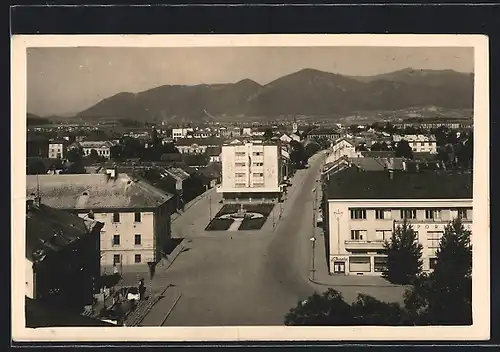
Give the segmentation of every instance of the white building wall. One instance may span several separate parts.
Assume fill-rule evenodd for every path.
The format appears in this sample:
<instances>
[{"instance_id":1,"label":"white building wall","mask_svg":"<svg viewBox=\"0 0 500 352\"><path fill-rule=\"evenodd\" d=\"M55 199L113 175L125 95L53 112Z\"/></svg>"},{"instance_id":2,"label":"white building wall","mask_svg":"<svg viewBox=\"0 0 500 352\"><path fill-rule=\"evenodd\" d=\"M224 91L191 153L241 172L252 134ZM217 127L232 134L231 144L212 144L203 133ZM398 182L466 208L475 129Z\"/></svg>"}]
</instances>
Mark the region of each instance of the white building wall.
<instances>
[{"instance_id":1,"label":"white building wall","mask_svg":"<svg viewBox=\"0 0 500 352\"><path fill-rule=\"evenodd\" d=\"M49 147L48 157L54 159L59 157L62 158L64 157L64 147L62 143L51 143L50 142Z\"/></svg>"},{"instance_id":2,"label":"white building wall","mask_svg":"<svg viewBox=\"0 0 500 352\"><path fill-rule=\"evenodd\" d=\"M345 140L341 140L341 141L334 145L331 152L325 161L325 164L332 163L343 157L353 158L362 156L361 153L356 151L354 145Z\"/></svg>"},{"instance_id":3,"label":"white building wall","mask_svg":"<svg viewBox=\"0 0 500 352\"><path fill-rule=\"evenodd\" d=\"M116 223L113 222L113 212L109 213L94 213L95 220L104 223L101 233L100 241L101 251L101 266L104 268L113 266L114 259L114 255L121 255L122 266L137 265L144 265L148 262L154 260L155 248L155 234L154 218L155 216L153 212L141 212L141 222L135 222L135 212L120 212L120 222ZM113 241L114 235L120 235L120 245L113 245ZM135 245L135 234L141 235L141 245ZM135 254L141 254L141 263L135 263ZM82 217L86 217L88 214L78 214Z\"/></svg>"},{"instance_id":4,"label":"white building wall","mask_svg":"<svg viewBox=\"0 0 500 352\"><path fill-rule=\"evenodd\" d=\"M472 200L381 200L328 200L328 207L329 225L328 232L329 238L330 270L333 274L335 261L345 262L345 274L358 274L349 270L349 258L356 256L371 256L371 272L363 272L364 275L381 275L381 272L374 272L374 257L378 256L377 251L383 251L383 243L377 235L386 230L386 236L390 236L395 226L402 223L400 212L401 208L417 209L417 218L409 221L418 235L419 240L423 246L423 270L429 270L429 259L435 256L434 250L429 250L428 231L442 231L453 219L452 210L459 208L472 208ZM431 220L425 218L425 209L441 209L441 219ZM366 219L351 219L350 209L366 209ZM382 220L376 219L375 209L383 209L390 210L390 219ZM467 210L467 219L462 220L466 229L472 230L472 210ZM359 230L364 232L362 240L351 240L351 230ZM352 251L367 251L363 254L353 254Z\"/></svg>"},{"instance_id":5,"label":"white building wall","mask_svg":"<svg viewBox=\"0 0 500 352\"><path fill-rule=\"evenodd\" d=\"M222 164L222 183L217 192L229 193L234 192L280 192L280 184L282 180L281 169L282 158L279 145L269 145L248 143L243 145L228 145L222 146L222 152L220 157Z\"/></svg>"}]
</instances>

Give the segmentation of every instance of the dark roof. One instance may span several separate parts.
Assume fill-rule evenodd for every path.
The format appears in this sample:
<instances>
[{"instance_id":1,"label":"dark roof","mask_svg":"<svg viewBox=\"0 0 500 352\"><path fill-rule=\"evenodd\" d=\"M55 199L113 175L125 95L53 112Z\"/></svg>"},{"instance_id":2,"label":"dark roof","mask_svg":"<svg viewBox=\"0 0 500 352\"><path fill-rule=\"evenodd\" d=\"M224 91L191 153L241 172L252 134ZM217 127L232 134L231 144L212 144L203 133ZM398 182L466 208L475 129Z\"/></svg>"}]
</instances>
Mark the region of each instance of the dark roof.
<instances>
[{"instance_id":1,"label":"dark roof","mask_svg":"<svg viewBox=\"0 0 500 352\"><path fill-rule=\"evenodd\" d=\"M221 154L222 150L221 146L218 146L214 147L207 147L205 153L210 156L219 156Z\"/></svg>"},{"instance_id":2,"label":"dark roof","mask_svg":"<svg viewBox=\"0 0 500 352\"><path fill-rule=\"evenodd\" d=\"M307 135L325 135L338 134L340 133L338 129L334 128L317 128L313 129L308 132L307 131Z\"/></svg>"},{"instance_id":3,"label":"dark roof","mask_svg":"<svg viewBox=\"0 0 500 352\"><path fill-rule=\"evenodd\" d=\"M327 186L328 199L472 199L472 173L453 173L444 171L436 172L433 171L413 172L394 171L393 179L389 178L389 171L362 171L355 167L352 167L332 175Z\"/></svg>"},{"instance_id":4,"label":"dark roof","mask_svg":"<svg viewBox=\"0 0 500 352\"><path fill-rule=\"evenodd\" d=\"M361 153L364 157L381 158L394 158L395 156L395 152L393 151L362 151Z\"/></svg>"},{"instance_id":5,"label":"dark roof","mask_svg":"<svg viewBox=\"0 0 500 352\"><path fill-rule=\"evenodd\" d=\"M437 154L433 154L428 152L413 152L413 160L432 161L436 161L437 159Z\"/></svg>"},{"instance_id":6,"label":"dark roof","mask_svg":"<svg viewBox=\"0 0 500 352\"><path fill-rule=\"evenodd\" d=\"M59 251L67 245L76 241L80 238L90 234L94 227L101 228L105 224L89 219L84 219L65 211L57 210L42 204L38 206L33 205L26 211L26 258L31 261L35 261L47 253L52 252Z\"/></svg>"},{"instance_id":7,"label":"dark roof","mask_svg":"<svg viewBox=\"0 0 500 352\"><path fill-rule=\"evenodd\" d=\"M164 153L163 155L162 153L160 160L163 161L181 161L182 159L182 155L179 153Z\"/></svg>"},{"instance_id":8,"label":"dark roof","mask_svg":"<svg viewBox=\"0 0 500 352\"><path fill-rule=\"evenodd\" d=\"M53 327L72 326L76 327L85 326L115 326L113 324L89 317L77 314L72 314L55 307L50 306L29 298L25 296L25 307L26 327L30 328L43 327Z\"/></svg>"},{"instance_id":9,"label":"dark roof","mask_svg":"<svg viewBox=\"0 0 500 352\"><path fill-rule=\"evenodd\" d=\"M194 144L199 145L205 146L212 145L222 145L224 141L225 140L220 138L214 137L210 137L206 138L188 138L178 139L175 143L175 145L180 146L190 146Z\"/></svg>"}]
</instances>

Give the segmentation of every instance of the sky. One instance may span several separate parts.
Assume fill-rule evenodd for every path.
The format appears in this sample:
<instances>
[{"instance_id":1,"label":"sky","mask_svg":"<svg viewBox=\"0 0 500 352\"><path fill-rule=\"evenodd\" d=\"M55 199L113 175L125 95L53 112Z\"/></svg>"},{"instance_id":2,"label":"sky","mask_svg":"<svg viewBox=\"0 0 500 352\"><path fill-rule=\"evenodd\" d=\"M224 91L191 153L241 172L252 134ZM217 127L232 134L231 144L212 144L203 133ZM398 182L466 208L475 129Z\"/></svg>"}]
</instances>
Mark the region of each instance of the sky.
<instances>
[{"instance_id":1,"label":"sky","mask_svg":"<svg viewBox=\"0 0 500 352\"><path fill-rule=\"evenodd\" d=\"M232 83L248 78L264 85L278 78L305 68L309 68L346 75L366 76L389 72L411 67L415 69L450 69L461 72L474 72L474 48L456 47L425 48L379 47L301 47L177 48L121 48L91 47L29 48L27 52L27 111L41 116L54 115L72 115L89 107L104 99L121 92L139 92L162 85L185 85L221 83Z\"/></svg>"}]
</instances>

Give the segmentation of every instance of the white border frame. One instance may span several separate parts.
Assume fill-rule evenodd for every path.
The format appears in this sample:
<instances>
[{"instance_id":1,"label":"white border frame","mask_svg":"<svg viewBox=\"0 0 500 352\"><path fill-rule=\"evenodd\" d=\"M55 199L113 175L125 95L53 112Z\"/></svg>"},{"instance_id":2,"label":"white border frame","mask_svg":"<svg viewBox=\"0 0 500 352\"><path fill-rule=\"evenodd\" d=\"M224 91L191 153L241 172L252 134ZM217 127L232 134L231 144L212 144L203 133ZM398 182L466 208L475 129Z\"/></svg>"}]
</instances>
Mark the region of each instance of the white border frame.
<instances>
[{"instance_id":1,"label":"white border frame","mask_svg":"<svg viewBox=\"0 0 500 352\"><path fill-rule=\"evenodd\" d=\"M451 47L474 47L475 94L474 99L474 184L473 197L474 217L472 242L474 250L473 261L473 326L464 327L262 327L177 327L141 328L111 327L43 328L33 329L25 328L24 307L24 268L20 265L12 265L12 324L13 340L21 342L46 341L54 342L59 341L101 342L106 341L130 342L135 341L302 341L317 340L321 341L434 340L448 341L455 340L482 340L490 338L490 322L489 168L489 66L488 37L480 35L349 35L306 35L52 35L41 35L13 36L11 42L11 114L12 206L12 263L24 255L25 203L26 107L26 48L31 47L67 47L82 46L105 47L235 47L269 46L281 47L328 46L346 46Z\"/></svg>"}]
</instances>

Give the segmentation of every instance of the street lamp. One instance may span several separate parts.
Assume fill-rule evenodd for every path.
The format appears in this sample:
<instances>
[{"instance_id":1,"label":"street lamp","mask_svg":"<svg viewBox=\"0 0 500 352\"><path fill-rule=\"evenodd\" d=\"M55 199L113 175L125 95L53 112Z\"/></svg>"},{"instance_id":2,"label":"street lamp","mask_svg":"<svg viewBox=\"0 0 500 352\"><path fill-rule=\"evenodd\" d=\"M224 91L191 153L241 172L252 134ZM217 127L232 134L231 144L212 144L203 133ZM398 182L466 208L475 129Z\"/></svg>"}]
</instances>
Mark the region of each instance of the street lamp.
<instances>
[{"instance_id":1,"label":"street lamp","mask_svg":"<svg viewBox=\"0 0 500 352\"><path fill-rule=\"evenodd\" d=\"M315 237L311 237L310 240L312 244L312 280L316 279L315 278L315 245L316 239Z\"/></svg>"}]
</instances>

